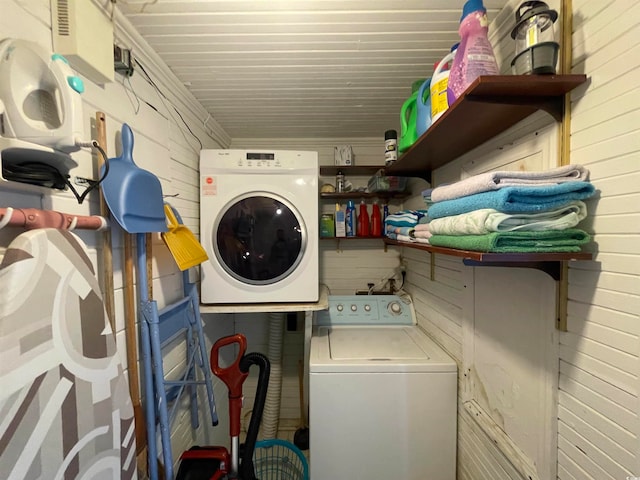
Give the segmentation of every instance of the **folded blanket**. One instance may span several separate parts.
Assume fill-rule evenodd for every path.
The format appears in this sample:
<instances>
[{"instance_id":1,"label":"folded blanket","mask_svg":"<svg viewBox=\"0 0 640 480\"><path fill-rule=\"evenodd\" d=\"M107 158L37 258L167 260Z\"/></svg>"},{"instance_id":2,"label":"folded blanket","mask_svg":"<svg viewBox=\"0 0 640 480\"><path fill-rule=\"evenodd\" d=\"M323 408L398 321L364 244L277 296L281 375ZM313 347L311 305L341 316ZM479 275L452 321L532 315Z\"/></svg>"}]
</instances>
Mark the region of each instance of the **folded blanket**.
<instances>
[{"instance_id":1,"label":"folded blanket","mask_svg":"<svg viewBox=\"0 0 640 480\"><path fill-rule=\"evenodd\" d=\"M567 229L565 230L554 230L530 232L523 231L509 232L497 232L481 235L433 235L429 240L431 245L466 250L501 253L577 252L581 251L580 246L589 242L590 238L589 234L579 229Z\"/></svg>"},{"instance_id":2,"label":"folded blanket","mask_svg":"<svg viewBox=\"0 0 640 480\"><path fill-rule=\"evenodd\" d=\"M430 242L428 238L414 238L413 241L417 243L430 244Z\"/></svg>"},{"instance_id":3,"label":"folded blanket","mask_svg":"<svg viewBox=\"0 0 640 480\"><path fill-rule=\"evenodd\" d=\"M481 209L458 215L450 216L432 220L429 224L431 232L435 234L454 235L480 235L493 232L522 230L526 231L561 230L574 227L582 220L586 218L587 210L585 203L581 201L575 201L557 209L536 213L503 213L493 209Z\"/></svg>"},{"instance_id":4,"label":"folded blanket","mask_svg":"<svg viewBox=\"0 0 640 480\"><path fill-rule=\"evenodd\" d=\"M385 225L391 225L399 227L410 227L414 226L418 223L421 218L425 217L426 213L426 210L423 211L419 210L404 210L389 215L384 219Z\"/></svg>"},{"instance_id":5,"label":"folded blanket","mask_svg":"<svg viewBox=\"0 0 640 480\"><path fill-rule=\"evenodd\" d=\"M396 239L399 241L409 242L413 242L414 240L413 238L407 235L397 234Z\"/></svg>"},{"instance_id":6,"label":"folded blanket","mask_svg":"<svg viewBox=\"0 0 640 480\"><path fill-rule=\"evenodd\" d=\"M384 230L388 233L393 233L405 235L410 235L414 232L414 227L399 227L392 225L386 225Z\"/></svg>"},{"instance_id":7,"label":"folded blanket","mask_svg":"<svg viewBox=\"0 0 640 480\"><path fill-rule=\"evenodd\" d=\"M411 236L407 235L399 234L391 232L390 232L385 233L385 234L387 238L395 240L400 241L411 243L419 242L428 243L428 239L417 239Z\"/></svg>"},{"instance_id":8,"label":"folded blanket","mask_svg":"<svg viewBox=\"0 0 640 480\"><path fill-rule=\"evenodd\" d=\"M485 192L454 199L434 203L428 210L428 216L430 220L453 215L458 215L480 209L490 208L506 213L533 213L547 211L562 207L575 200L581 200L591 197L595 192L595 187L589 182L576 181L557 184L532 187L526 186L505 187L491 192Z\"/></svg>"},{"instance_id":9,"label":"folded blanket","mask_svg":"<svg viewBox=\"0 0 640 480\"><path fill-rule=\"evenodd\" d=\"M494 171L473 176L455 183L435 188L431 193L431 201L436 202L458 198L478 193L499 189L508 186L525 186L550 185L575 181L587 181L589 177L589 171L581 165L568 165L544 171Z\"/></svg>"},{"instance_id":10,"label":"folded blanket","mask_svg":"<svg viewBox=\"0 0 640 480\"><path fill-rule=\"evenodd\" d=\"M430 231L431 229L430 224L428 223L423 223L416 225L415 230L418 231Z\"/></svg>"},{"instance_id":11,"label":"folded blanket","mask_svg":"<svg viewBox=\"0 0 640 480\"><path fill-rule=\"evenodd\" d=\"M420 238L428 239L429 238L433 235L430 231L420 230L416 230L409 236L411 236L417 239Z\"/></svg>"}]
</instances>

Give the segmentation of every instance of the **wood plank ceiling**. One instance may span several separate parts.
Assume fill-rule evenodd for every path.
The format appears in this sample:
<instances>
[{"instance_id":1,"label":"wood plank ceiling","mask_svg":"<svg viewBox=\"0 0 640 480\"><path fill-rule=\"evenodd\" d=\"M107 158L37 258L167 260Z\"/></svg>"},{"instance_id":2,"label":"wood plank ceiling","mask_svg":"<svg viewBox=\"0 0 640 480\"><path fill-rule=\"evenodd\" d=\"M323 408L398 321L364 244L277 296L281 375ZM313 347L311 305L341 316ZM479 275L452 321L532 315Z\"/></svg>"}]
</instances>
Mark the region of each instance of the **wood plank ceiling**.
<instances>
[{"instance_id":1,"label":"wood plank ceiling","mask_svg":"<svg viewBox=\"0 0 640 480\"><path fill-rule=\"evenodd\" d=\"M382 137L386 129L399 129L399 115L402 104L411 94L412 82L430 76L435 62L444 56L459 38L457 31L464 0L118 0L117 6L201 103L232 137ZM493 20L507 0L484 0L489 20Z\"/></svg>"}]
</instances>

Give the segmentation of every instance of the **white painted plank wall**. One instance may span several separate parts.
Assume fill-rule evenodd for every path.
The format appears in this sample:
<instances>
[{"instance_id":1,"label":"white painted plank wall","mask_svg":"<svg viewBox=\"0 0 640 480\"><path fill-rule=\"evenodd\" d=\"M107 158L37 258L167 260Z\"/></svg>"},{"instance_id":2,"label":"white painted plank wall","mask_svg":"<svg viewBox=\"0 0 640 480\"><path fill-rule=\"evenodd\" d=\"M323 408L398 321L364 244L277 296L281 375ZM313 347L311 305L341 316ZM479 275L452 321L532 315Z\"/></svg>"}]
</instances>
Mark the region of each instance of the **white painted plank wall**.
<instances>
[{"instance_id":1,"label":"white painted plank wall","mask_svg":"<svg viewBox=\"0 0 640 480\"><path fill-rule=\"evenodd\" d=\"M574 0L573 72L588 74L589 85L576 90L572 96L572 121L571 162L587 166L599 194L588 206L591 213L584 228L594 234L594 262L579 262L570 269L568 332L560 334L559 436L558 477L562 479L582 478L592 480L624 478L629 475L640 475L638 379L640 348L638 322L640 318L640 256L637 249L640 238L640 116L639 20L636 3L630 0L605 2Z\"/></svg>"},{"instance_id":2,"label":"white painted plank wall","mask_svg":"<svg viewBox=\"0 0 640 480\"><path fill-rule=\"evenodd\" d=\"M166 66L156 63L157 57L121 17L116 16L115 34L117 43L134 50L134 54L166 97L162 98L138 68L133 76L127 80L117 74L115 82L100 87L84 78L86 91L83 95L85 137L89 140L94 132L91 126L97 110L105 112L107 117L108 154L111 158L121 153L116 148L116 135L125 121L134 131L134 159L139 166L152 171L160 178L165 194L180 194L170 202L182 213L185 224L198 233L199 213L198 155L200 147L176 112L175 107L201 142L209 148L227 145L230 139L211 119L203 126L207 113L177 81ZM3 0L0 18L0 38L11 37L24 38L25 32L29 32L28 38L52 49L49 0ZM98 214L97 196L91 193L83 205L79 205L69 192L48 192L42 196L22 193L0 184L0 203L4 206L47 208L78 214ZM154 238L154 296L161 307L181 296L181 275L160 236ZM116 342L126 369L124 322L122 234L119 226L113 226L116 316ZM186 410L180 414L173 432L173 454L178 454L191 445L212 437L215 433L204 427L193 433ZM86 150L71 155L80 164L70 175L96 178L97 174L91 154ZM76 231L89 248L90 257L97 266L101 237L93 232ZM169 372L183 361L179 349L167 357L165 367ZM5 229L0 235L0 252L20 230L15 229ZM220 336L220 329L208 324L207 331L210 341ZM227 392L216 386L219 405L224 406ZM228 426L215 430L223 435L215 443L223 443L228 436ZM221 416L226 416L226 410L222 407ZM208 424L205 417L200 425Z\"/></svg>"}]
</instances>

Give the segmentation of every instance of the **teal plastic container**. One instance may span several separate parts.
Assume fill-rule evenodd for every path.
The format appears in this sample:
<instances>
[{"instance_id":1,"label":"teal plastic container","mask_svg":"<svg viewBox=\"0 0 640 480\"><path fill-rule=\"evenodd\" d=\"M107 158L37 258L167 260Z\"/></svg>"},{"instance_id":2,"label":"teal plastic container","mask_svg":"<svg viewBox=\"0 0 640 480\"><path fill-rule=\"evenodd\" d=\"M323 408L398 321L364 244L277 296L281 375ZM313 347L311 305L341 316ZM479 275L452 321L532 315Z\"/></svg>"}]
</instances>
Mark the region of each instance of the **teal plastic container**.
<instances>
[{"instance_id":1,"label":"teal plastic container","mask_svg":"<svg viewBox=\"0 0 640 480\"><path fill-rule=\"evenodd\" d=\"M417 110L416 123L416 133L418 137L425 133L431 124L431 112L430 89L431 78L427 78L420 87L417 94L416 105Z\"/></svg>"}]
</instances>

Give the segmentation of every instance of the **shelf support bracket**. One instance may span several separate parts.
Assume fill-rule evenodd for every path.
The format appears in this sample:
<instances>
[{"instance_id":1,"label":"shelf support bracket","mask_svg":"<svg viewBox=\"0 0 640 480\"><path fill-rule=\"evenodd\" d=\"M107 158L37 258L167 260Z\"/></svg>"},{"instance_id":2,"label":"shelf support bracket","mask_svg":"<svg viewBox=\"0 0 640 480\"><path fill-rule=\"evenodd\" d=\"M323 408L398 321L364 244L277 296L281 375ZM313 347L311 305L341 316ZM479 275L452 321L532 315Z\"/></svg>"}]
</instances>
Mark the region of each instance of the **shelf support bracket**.
<instances>
[{"instance_id":1,"label":"shelf support bracket","mask_svg":"<svg viewBox=\"0 0 640 480\"><path fill-rule=\"evenodd\" d=\"M559 266L559 278L557 281L557 297L556 308L557 314L556 323L556 327L559 331L566 332L568 331L567 317L568 315L567 309L568 299L568 262L563 260Z\"/></svg>"},{"instance_id":2,"label":"shelf support bracket","mask_svg":"<svg viewBox=\"0 0 640 480\"><path fill-rule=\"evenodd\" d=\"M532 113L539 109L545 111L550 115L558 122L562 121L564 109L564 97L550 97L512 98L501 96L478 96L470 95L465 98L470 101L485 103L520 106L524 108L530 107Z\"/></svg>"},{"instance_id":3,"label":"shelf support bracket","mask_svg":"<svg viewBox=\"0 0 640 480\"><path fill-rule=\"evenodd\" d=\"M435 281L435 256L434 252L429 252L430 256L430 279L431 281Z\"/></svg>"},{"instance_id":4,"label":"shelf support bracket","mask_svg":"<svg viewBox=\"0 0 640 480\"><path fill-rule=\"evenodd\" d=\"M478 267L508 267L533 268L542 271L547 274L552 278L558 282L561 278L561 263L565 263L567 262L553 261L542 261L538 262L534 261L528 262L501 262L497 261L493 262L489 261L478 261L466 258L462 260L464 265Z\"/></svg>"}]
</instances>

